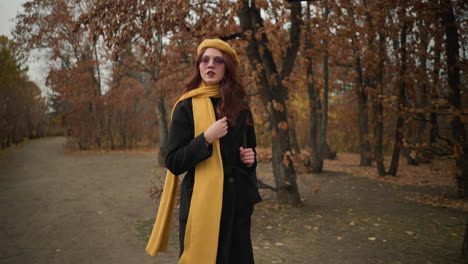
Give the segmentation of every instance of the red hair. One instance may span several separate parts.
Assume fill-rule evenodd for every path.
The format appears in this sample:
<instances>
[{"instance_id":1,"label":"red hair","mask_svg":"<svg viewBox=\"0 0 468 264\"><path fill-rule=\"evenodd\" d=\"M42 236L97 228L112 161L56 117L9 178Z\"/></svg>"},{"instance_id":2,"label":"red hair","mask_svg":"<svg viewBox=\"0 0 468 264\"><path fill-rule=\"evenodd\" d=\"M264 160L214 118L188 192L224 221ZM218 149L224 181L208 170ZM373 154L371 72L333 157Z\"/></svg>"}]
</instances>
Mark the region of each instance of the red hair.
<instances>
[{"instance_id":1,"label":"red hair","mask_svg":"<svg viewBox=\"0 0 468 264\"><path fill-rule=\"evenodd\" d=\"M236 122L238 117L241 112L247 110L246 106L243 102L246 96L245 89L241 81L241 79L234 62L229 55L222 51L221 50L225 64L225 74L223 78L220 82L221 99L216 110L218 117L226 116L230 124L234 125ZM199 67L202 55L203 55L206 49L203 49L197 58L193 75L191 77L187 83L185 88L185 92L198 88L202 80Z\"/></svg>"}]
</instances>

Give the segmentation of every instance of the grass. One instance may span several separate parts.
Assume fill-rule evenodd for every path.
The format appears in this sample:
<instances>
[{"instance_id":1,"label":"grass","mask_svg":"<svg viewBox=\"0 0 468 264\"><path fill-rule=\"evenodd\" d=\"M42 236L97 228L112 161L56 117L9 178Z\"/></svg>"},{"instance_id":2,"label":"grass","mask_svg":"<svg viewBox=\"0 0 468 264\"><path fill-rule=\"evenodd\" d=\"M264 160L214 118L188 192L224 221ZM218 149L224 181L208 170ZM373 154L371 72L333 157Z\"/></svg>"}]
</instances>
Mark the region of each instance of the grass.
<instances>
[{"instance_id":1,"label":"grass","mask_svg":"<svg viewBox=\"0 0 468 264\"><path fill-rule=\"evenodd\" d=\"M142 241L147 242L151 233L153 225L155 220L153 219L146 219L144 220L137 220L135 224L135 231L138 239Z\"/></svg>"}]
</instances>

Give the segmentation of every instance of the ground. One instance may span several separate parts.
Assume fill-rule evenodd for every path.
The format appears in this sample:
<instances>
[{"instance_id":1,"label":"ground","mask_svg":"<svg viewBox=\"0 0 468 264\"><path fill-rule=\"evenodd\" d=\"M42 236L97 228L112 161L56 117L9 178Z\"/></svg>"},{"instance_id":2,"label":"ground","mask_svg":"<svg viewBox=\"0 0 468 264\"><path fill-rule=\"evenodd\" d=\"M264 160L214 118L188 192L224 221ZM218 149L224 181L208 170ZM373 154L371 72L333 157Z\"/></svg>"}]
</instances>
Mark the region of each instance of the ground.
<instances>
[{"instance_id":1,"label":"ground","mask_svg":"<svg viewBox=\"0 0 468 264\"><path fill-rule=\"evenodd\" d=\"M387 178L383 181L374 175L375 168L362 168L356 165L356 154L338 154L338 160L326 162L324 174L301 174L298 179L304 207L290 207L278 206L275 202L275 194L268 190L261 191L265 201L257 206L253 216L252 236L256 263L332 264L391 263L463 263L459 257L466 217L464 202L450 202L454 195L453 183L446 179L440 179L448 174L444 169L426 165L419 168L401 166L401 176L397 178ZM143 151L111 153L68 153L63 150L64 138L58 137L31 141L0 153L0 184L1 222L0 263L24 264L83 263L176 263L178 254L177 225L175 220L168 253L154 258L147 255L144 249L159 204L147 195L155 175L163 173L156 165L156 153ZM259 163L258 176L267 183L272 181L271 166L267 163ZM457 209L433 206L458 204Z\"/></svg>"}]
</instances>

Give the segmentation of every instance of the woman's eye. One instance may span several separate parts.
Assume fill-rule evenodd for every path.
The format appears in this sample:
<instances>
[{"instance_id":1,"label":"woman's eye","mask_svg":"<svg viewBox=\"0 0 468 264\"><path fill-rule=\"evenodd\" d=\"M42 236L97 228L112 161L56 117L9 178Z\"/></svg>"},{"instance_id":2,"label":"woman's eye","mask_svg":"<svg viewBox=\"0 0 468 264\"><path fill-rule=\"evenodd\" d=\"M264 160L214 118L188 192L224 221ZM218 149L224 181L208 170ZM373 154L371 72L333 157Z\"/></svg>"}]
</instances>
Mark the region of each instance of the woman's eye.
<instances>
[{"instance_id":1,"label":"woman's eye","mask_svg":"<svg viewBox=\"0 0 468 264\"><path fill-rule=\"evenodd\" d=\"M222 64L225 62L223 58L221 57L215 57L214 60L215 63Z\"/></svg>"},{"instance_id":2,"label":"woman's eye","mask_svg":"<svg viewBox=\"0 0 468 264\"><path fill-rule=\"evenodd\" d=\"M221 65L225 63L225 62L224 58L220 57L214 57L213 60L213 64L217 65ZM209 64L211 58L209 57L201 57L201 58L200 62L204 64Z\"/></svg>"}]
</instances>

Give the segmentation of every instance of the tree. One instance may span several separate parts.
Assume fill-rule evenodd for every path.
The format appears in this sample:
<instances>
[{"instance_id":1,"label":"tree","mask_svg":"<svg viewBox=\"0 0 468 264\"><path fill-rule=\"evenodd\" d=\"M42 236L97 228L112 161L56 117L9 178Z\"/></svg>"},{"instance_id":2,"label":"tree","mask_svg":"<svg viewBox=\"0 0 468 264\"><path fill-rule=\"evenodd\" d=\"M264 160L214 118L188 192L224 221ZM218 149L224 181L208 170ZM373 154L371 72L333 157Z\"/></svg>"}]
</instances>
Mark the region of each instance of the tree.
<instances>
[{"instance_id":1,"label":"tree","mask_svg":"<svg viewBox=\"0 0 468 264\"><path fill-rule=\"evenodd\" d=\"M407 39L408 23L405 18L403 14L407 12L404 5L399 9L399 19L402 19L403 26L401 27L400 34L400 42L399 42L401 51L400 58L400 62L398 78L398 92L396 104L404 108L407 106L406 97L406 92L408 85L407 85L405 76L407 73L407 48L406 43ZM400 153L403 143L403 126L404 120L403 113L398 113L396 123L395 133L394 144L391 162L388 174L395 176L397 172L398 168Z\"/></svg>"},{"instance_id":2,"label":"tree","mask_svg":"<svg viewBox=\"0 0 468 264\"><path fill-rule=\"evenodd\" d=\"M68 103L69 108L64 116L65 124L69 126L69 135L76 139L80 148L87 149L93 144L101 145L102 139L102 125L100 116L102 112L102 97L102 87L100 78L99 61L97 54L97 44L84 41L83 36L72 32L75 17L82 9L86 9L87 2L81 2L77 5L73 0L52 1L46 0L35 0L24 3L24 13L18 15L16 19L16 26L13 33L16 41L26 54L35 49L48 49L50 60L50 69L47 84Z\"/></svg>"},{"instance_id":3,"label":"tree","mask_svg":"<svg viewBox=\"0 0 468 264\"><path fill-rule=\"evenodd\" d=\"M360 155L359 166L370 166L373 160L379 164L379 160L383 160L379 154L383 152L384 131L383 108L378 98L384 93L384 87L385 34L386 30L383 18L389 5L387 2L359 1L335 1L332 12L337 14L331 17L335 22L336 33L332 42L341 44L333 53L337 57L334 63L340 67L341 74L335 77L343 83L343 88L350 86L347 90L343 89L345 95L353 90L355 96L347 95L352 98L351 103L356 103L357 108L356 115L356 128L358 136L358 151ZM371 148L371 142L372 134L375 138L373 154ZM373 135L370 131L373 126ZM354 119L342 121L349 122ZM374 122L370 123L373 117Z\"/></svg>"},{"instance_id":4,"label":"tree","mask_svg":"<svg viewBox=\"0 0 468 264\"><path fill-rule=\"evenodd\" d=\"M346 23L350 23L355 30L344 29L345 33L351 41L352 59L351 65L353 65L355 79L354 83L355 92L357 100L358 112L359 148L360 152L360 166L371 166L369 131L369 97L370 81L373 80L372 72L373 64L372 56L375 32L374 23L373 18L379 13L371 15L370 10L372 7L365 1L360 4L354 1L348 0L342 3L342 7L346 8L350 21L343 21L339 24Z\"/></svg>"},{"instance_id":5,"label":"tree","mask_svg":"<svg viewBox=\"0 0 468 264\"><path fill-rule=\"evenodd\" d=\"M188 7L186 1L178 1L173 4L179 8L168 8L167 4L162 1L147 1L143 2L123 1L117 6L114 1L99 1L87 12L82 14L75 28L76 31L83 25L89 29L91 39L96 40L102 37L106 46L112 50L114 60L118 60L123 50L137 46L137 52L142 53L137 60L137 66L139 71L143 72L149 77L149 81L146 79L138 78L142 85L146 90L147 94L156 94L154 108L158 116L159 126L159 150L158 159L160 164L164 164L164 158L166 154L167 130L168 125L167 123L166 96L162 90L156 90L157 84L160 78L161 69L160 65L163 59L163 43L162 36L170 33L183 25L183 21ZM134 42L140 45L133 45Z\"/></svg>"},{"instance_id":6,"label":"tree","mask_svg":"<svg viewBox=\"0 0 468 264\"><path fill-rule=\"evenodd\" d=\"M304 52L306 63L306 72L307 86L309 105L309 121L310 119L309 134L310 146L312 154L311 159L311 168L312 172L322 172L323 168L323 157L321 153L321 149L318 142L319 134L318 128L319 126L318 107L320 103L319 95L320 95L318 87L316 88L314 77L314 73L313 66L314 68L313 51L312 36L310 11L310 3L307 3L306 28L305 38Z\"/></svg>"},{"instance_id":7,"label":"tree","mask_svg":"<svg viewBox=\"0 0 468 264\"><path fill-rule=\"evenodd\" d=\"M289 5L290 11L289 17L291 25L289 42L285 54L281 59L276 62L269 46L269 38L265 31L264 22L259 9L254 1L241 0L240 2L239 16L241 28L247 42L247 54L251 66L258 78L259 90L262 97L262 101L268 112L270 126L272 133L272 162L276 185L278 189L278 199L280 203L297 206L302 204L297 185L295 169L293 165L291 146L289 134L287 105L285 101L288 95L288 90L287 83L293 67L298 52L302 21L301 16L301 3L295 1ZM282 60L281 73L278 69L277 62Z\"/></svg>"},{"instance_id":8,"label":"tree","mask_svg":"<svg viewBox=\"0 0 468 264\"><path fill-rule=\"evenodd\" d=\"M455 175L457 183L459 197L468 198L468 139L467 132L461 119L461 116L464 111L461 100L460 66L459 55L460 43L457 25L452 4L450 0L441 0L440 4L441 6L440 12L442 25L445 29L445 46L448 86L448 102L454 114L451 118L450 124L451 128L452 145L454 150L454 154L456 166ZM466 259L468 251L468 220L465 225L465 233L461 251L461 255Z\"/></svg>"},{"instance_id":9,"label":"tree","mask_svg":"<svg viewBox=\"0 0 468 264\"><path fill-rule=\"evenodd\" d=\"M329 13L330 13L328 0L324 0L322 8L323 9L322 18L322 27L324 32L322 35L322 42L323 58L322 62L323 82L323 87L321 105L321 118L319 138L318 145L320 155L322 159L326 157L328 152L330 152L326 139L327 133L328 121L329 89L329 77L330 73L329 68L329 54L328 43L330 26L329 23Z\"/></svg>"},{"instance_id":10,"label":"tree","mask_svg":"<svg viewBox=\"0 0 468 264\"><path fill-rule=\"evenodd\" d=\"M448 102L453 113L450 123L451 129L452 142L457 169L455 173L458 187L458 192L460 196L465 198L468 197L468 144L467 133L461 118L464 109L461 102L462 94L460 79L459 42L458 28L456 24L455 17L451 1L447 0L441 0L441 20L445 30L445 41L446 67L448 86Z\"/></svg>"},{"instance_id":11,"label":"tree","mask_svg":"<svg viewBox=\"0 0 468 264\"><path fill-rule=\"evenodd\" d=\"M84 149L130 148L147 141L152 136L153 124L147 122L157 118L148 116L146 104L152 99L148 96L139 95L144 84L136 84L129 79L137 80L140 75L122 74L118 72L123 66L113 67L110 74L112 78L116 77L122 82L122 86L116 85L103 81L103 72L101 68L103 64L111 64L109 58L112 54L102 45L102 41L86 30L75 30L79 17L92 9L95 2L90 0L83 1L69 0L52 1L48 0L34 0L24 3L25 11L16 17L15 40L26 54L32 50L37 49L45 50L50 63L47 79L47 85L51 87L54 97L54 104L59 107L62 122L67 132L67 142L69 146ZM112 87L117 87L126 91L119 93L109 93ZM125 63L134 63L129 60L121 60ZM136 65L124 66L128 69ZM122 88L123 84L128 87Z\"/></svg>"},{"instance_id":12,"label":"tree","mask_svg":"<svg viewBox=\"0 0 468 264\"><path fill-rule=\"evenodd\" d=\"M22 58L13 41L9 40L6 36L0 36L0 148L3 149L20 142L25 138L36 138L44 135L46 122L47 108L47 104L44 97L41 96L40 88L34 83L28 80L26 73L27 69L22 62Z\"/></svg>"}]
</instances>

